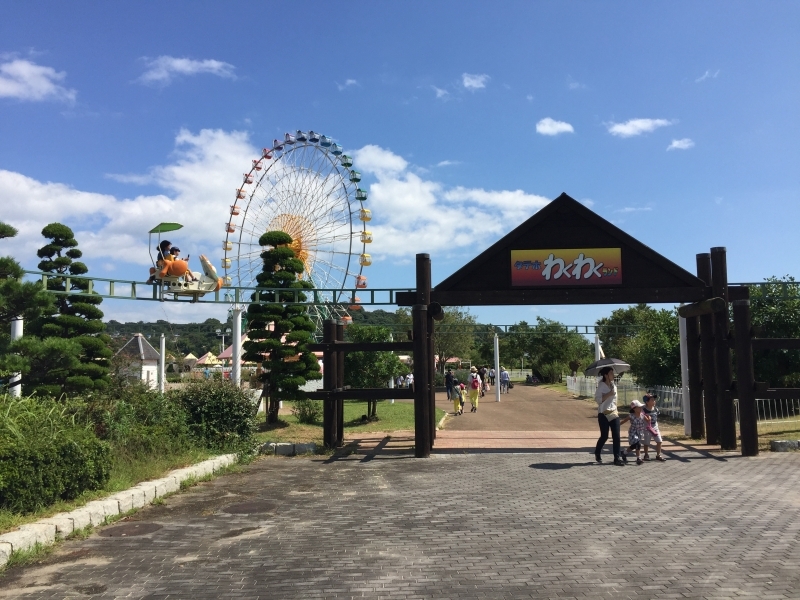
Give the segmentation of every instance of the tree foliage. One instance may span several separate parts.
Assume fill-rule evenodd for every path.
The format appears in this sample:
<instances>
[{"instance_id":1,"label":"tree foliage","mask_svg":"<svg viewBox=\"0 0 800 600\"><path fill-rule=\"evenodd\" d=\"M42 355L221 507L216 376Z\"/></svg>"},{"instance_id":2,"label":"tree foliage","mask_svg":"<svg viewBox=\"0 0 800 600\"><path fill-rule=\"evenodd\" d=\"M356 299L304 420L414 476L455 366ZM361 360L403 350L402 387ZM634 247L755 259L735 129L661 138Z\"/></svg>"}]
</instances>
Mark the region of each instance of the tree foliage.
<instances>
[{"instance_id":1,"label":"tree foliage","mask_svg":"<svg viewBox=\"0 0 800 600\"><path fill-rule=\"evenodd\" d=\"M396 355L389 351L373 352L350 352L345 355L345 384L355 388L384 388L389 380L405 372L405 367ZM353 342L386 342L391 341L391 330L386 327L351 324L346 330L346 338ZM377 400L367 400L367 416L372 419L377 418L376 412Z\"/></svg>"},{"instance_id":2,"label":"tree foliage","mask_svg":"<svg viewBox=\"0 0 800 600\"><path fill-rule=\"evenodd\" d=\"M597 331L600 338L605 356L611 358L617 358L625 360L626 345L634 338L647 319L651 317L655 311L646 304L639 304L625 308L613 310L610 316L596 321Z\"/></svg>"},{"instance_id":3,"label":"tree foliage","mask_svg":"<svg viewBox=\"0 0 800 600\"><path fill-rule=\"evenodd\" d=\"M307 344L312 340L315 327L304 306L285 303L293 301L294 293L268 292L257 291L253 295L253 299L264 303L250 303L247 313L249 323L248 342L244 343L245 359L262 363L263 398L268 398L267 423L275 423L278 419L278 408L280 400L300 400L306 397L300 387L308 381L322 378L316 356L307 349ZM294 240L283 231L271 231L262 235L259 242L262 247L268 247L261 254L263 269L256 279L258 286L263 288L310 289L314 287L311 283L299 278L304 270L303 263L289 246ZM306 295L301 292L298 297L305 301Z\"/></svg>"},{"instance_id":4,"label":"tree foliage","mask_svg":"<svg viewBox=\"0 0 800 600\"><path fill-rule=\"evenodd\" d=\"M475 317L465 307L450 306L443 307L444 317L441 321L436 321L434 327L433 344L434 354L438 356L438 370L443 373L447 361L453 358L459 358L464 359L471 356L475 341L476 323ZM412 318L410 308L401 308L396 312L400 326L408 330L412 330Z\"/></svg>"},{"instance_id":5,"label":"tree foliage","mask_svg":"<svg viewBox=\"0 0 800 600\"><path fill-rule=\"evenodd\" d=\"M681 380L680 359L680 341L677 311L664 309L658 310L648 308L640 322L641 328L622 347L622 355L618 357L630 364L632 373L640 384L647 386L659 385L668 386L679 386Z\"/></svg>"},{"instance_id":6,"label":"tree foliage","mask_svg":"<svg viewBox=\"0 0 800 600\"><path fill-rule=\"evenodd\" d=\"M566 327L558 321L537 317L537 323L532 326L523 320L510 328L506 338L505 348L511 358L520 359L526 355L533 374L545 381L553 381L560 378L560 374L568 371L568 364L573 361L586 366L593 358L592 344L576 331L566 331Z\"/></svg>"},{"instance_id":7,"label":"tree foliage","mask_svg":"<svg viewBox=\"0 0 800 600\"><path fill-rule=\"evenodd\" d=\"M89 282L81 279L67 279L71 276L87 274L88 269L84 263L76 261L82 256L71 228L59 223L52 223L43 228L42 235L50 241L36 253L41 260L38 266L40 270L58 275L48 280L48 289L63 293L55 296L56 313L43 316L31 323L30 332L46 341L50 338L57 338L75 343L62 346L64 351L77 346L77 362L64 371L60 370L57 378L53 373L31 367L24 378L28 391L56 395L64 393L71 394L103 389L108 385L109 361L112 355L109 345L109 338L104 334L103 313L97 306L103 301L98 295L85 295L89 290ZM36 349L36 344L29 342L20 353L24 356L30 356L31 361L42 361L41 353L47 349L55 346L51 343Z\"/></svg>"},{"instance_id":8,"label":"tree foliage","mask_svg":"<svg viewBox=\"0 0 800 600\"><path fill-rule=\"evenodd\" d=\"M766 279L767 284L763 286L752 286L750 292L752 325L762 327L761 337L774 338L800 338L800 282L787 275L781 278L771 277ZM794 387L800 386L800 350L761 350L754 352L754 368L756 380L763 381L775 386Z\"/></svg>"},{"instance_id":9,"label":"tree foliage","mask_svg":"<svg viewBox=\"0 0 800 600\"><path fill-rule=\"evenodd\" d=\"M50 314L54 309L53 296L44 290L40 282L22 282L23 270L17 261L10 257L0 257L0 377L5 378L14 373L29 371L30 366L23 357L18 354L19 348L12 347L10 336L10 324L14 320L22 316L24 323L30 323L44 314ZM17 234L16 229L4 223L0 223L0 239L11 238Z\"/></svg>"}]
</instances>

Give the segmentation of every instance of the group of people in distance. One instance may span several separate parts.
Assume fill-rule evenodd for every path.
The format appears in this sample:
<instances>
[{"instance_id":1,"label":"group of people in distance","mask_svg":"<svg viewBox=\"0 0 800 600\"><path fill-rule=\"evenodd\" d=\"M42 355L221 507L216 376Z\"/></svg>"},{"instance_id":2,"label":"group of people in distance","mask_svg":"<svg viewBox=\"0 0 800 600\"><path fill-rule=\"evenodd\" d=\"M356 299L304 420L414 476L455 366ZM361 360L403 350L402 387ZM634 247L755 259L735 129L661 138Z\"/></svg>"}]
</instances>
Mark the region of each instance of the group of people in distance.
<instances>
[{"instance_id":1,"label":"group of people in distance","mask_svg":"<svg viewBox=\"0 0 800 600\"><path fill-rule=\"evenodd\" d=\"M662 455L661 450L663 440L658 427L658 409L655 405L656 397L651 392L644 395L643 402L635 400L631 403L629 415L621 418L617 411L617 387L614 379L615 373L612 367L605 367L598 372L601 379L595 393L595 400L598 405L598 420L600 435L595 450L595 458L598 463L602 463L601 452L611 432L613 446L614 464L620 466L626 465L628 461L628 453L635 452L637 466L650 459L649 452L650 446L655 446L655 460L662 462L666 460ZM626 422L630 423L627 449L623 450L621 446L620 426Z\"/></svg>"},{"instance_id":2,"label":"group of people in distance","mask_svg":"<svg viewBox=\"0 0 800 600\"><path fill-rule=\"evenodd\" d=\"M480 397L484 396L486 392L490 390L490 386L495 384L496 376L495 371L484 366L479 369L473 366L470 370L466 383L460 382L454 375L452 369L448 369L445 378L445 383L447 394L454 404L454 416L462 415L466 399L469 398L471 405L471 412L477 412ZM500 392L508 393L510 382L510 375L502 366L499 374Z\"/></svg>"}]
</instances>

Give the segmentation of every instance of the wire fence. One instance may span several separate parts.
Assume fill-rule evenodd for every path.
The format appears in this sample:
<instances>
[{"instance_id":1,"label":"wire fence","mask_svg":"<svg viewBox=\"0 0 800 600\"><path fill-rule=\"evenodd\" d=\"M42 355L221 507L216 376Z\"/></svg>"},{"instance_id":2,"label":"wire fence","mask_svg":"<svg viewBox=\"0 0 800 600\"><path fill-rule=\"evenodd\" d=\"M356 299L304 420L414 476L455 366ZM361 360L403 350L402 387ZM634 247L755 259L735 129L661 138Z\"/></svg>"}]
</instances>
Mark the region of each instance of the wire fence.
<instances>
[{"instance_id":1,"label":"wire fence","mask_svg":"<svg viewBox=\"0 0 800 600\"><path fill-rule=\"evenodd\" d=\"M758 434L765 434L800 431L800 398L796 399L756 399ZM623 379L617 383L618 397L618 407L628 406L632 400L642 398L647 391L651 391L657 396L656 403L660 413L680 421L684 420L682 388L663 386L654 386L646 388L638 385L632 381ZM568 377L566 379L568 391L578 396L593 397L597 386L597 379L593 377ZM734 402L737 430L739 426L739 409L738 398Z\"/></svg>"}]
</instances>

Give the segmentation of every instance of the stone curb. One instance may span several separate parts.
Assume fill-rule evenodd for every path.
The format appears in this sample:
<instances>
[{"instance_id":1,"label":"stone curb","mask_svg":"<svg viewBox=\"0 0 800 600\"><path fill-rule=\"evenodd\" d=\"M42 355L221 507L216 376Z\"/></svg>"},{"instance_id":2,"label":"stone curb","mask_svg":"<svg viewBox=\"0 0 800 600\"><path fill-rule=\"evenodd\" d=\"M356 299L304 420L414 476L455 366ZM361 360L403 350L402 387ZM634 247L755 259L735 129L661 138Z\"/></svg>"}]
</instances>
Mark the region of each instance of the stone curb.
<instances>
[{"instance_id":1,"label":"stone curb","mask_svg":"<svg viewBox=\"0 0 800 600\"><path fill-rule=\"evenodd\" d=\"M33 523L20 526L18 530L0 535L0 568L6 565L14 552L19 552L33 549L37 543L41 545L49 545L89 525L95 527L106 523L107 519L145 506L160 497L178 491L182 482L191 478L202 478L235 463L237 459L237 454L226 454L207 460L192 466L172 471L160 479L142 482L127 490L116 493L106 498L90 502L79 508L67 513L60 513Z\"/></svg>"},{"instance_id":2,"label":"stone curb","mask_svg":"<svg viewBox=\"0 0 800 600\"><path fill-rule=\"evenodd\" d=\"M312 454L316 453L317 447L315 443L282 443L266 442L258 446L257 450L258 454L286 456L294 456L311 453Z\"/></svg>"}]
</instances>

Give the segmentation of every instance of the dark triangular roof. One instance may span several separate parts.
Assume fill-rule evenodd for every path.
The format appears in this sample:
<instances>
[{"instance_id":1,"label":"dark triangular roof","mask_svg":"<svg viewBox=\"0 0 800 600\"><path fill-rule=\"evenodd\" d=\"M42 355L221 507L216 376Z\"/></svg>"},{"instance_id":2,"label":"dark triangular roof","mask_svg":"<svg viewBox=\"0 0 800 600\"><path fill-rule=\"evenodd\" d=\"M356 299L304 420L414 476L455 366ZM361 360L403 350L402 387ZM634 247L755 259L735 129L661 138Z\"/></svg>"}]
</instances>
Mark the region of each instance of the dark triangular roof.
<instances>
[{"instance_id":1,"label":"dark triangular roof","mask_svg":"<svg viewBox=\"0 0 800 600\"><path fill-rule=\"evenodd\" d=\"M708 290L701 280L618 228L563 192L560 196L436 286L433 290L432 299L446 305L529 304L692 302L704 298ZM559 248L620 248L622 260L622 283L613 287L605 286L551 286L545 289L513 287L511 283L511 250L558 249Z\"/></svg>"},{"instance_id":2,"label":"dark triangular roof","mask_svg":"<svg viewBox=\"0 0 800 600\"><path fill-rule=\"evenodd\" d=\"M116 354L121 355L142 360L160 360L160 354L147 340L141 333L136 333Z\"/></svg>"}]
</instances>

